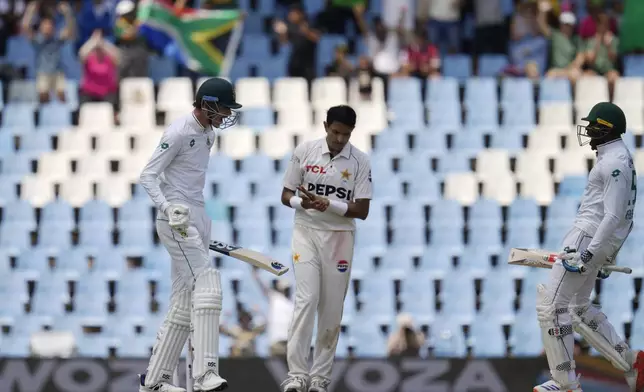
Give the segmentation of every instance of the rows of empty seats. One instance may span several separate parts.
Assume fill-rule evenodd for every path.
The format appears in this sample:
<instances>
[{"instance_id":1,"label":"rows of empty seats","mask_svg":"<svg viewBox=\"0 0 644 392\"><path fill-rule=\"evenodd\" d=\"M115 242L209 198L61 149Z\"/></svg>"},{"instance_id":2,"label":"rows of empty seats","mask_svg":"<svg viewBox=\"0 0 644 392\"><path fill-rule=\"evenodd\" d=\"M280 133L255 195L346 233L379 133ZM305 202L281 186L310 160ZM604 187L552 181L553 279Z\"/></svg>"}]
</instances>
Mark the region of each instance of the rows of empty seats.
<instances>
[{"instance_id":1,"label":"rows of empty seats","mask_svg":"<svg viewBox=\"0 0 644 392\"><path fill-rule=\"evenodd\" d=\"M311 88L301 79L242 78L236 81L238 100L245 105L240 126L220 132L211 159L205 192L207 211L214 221L212 238L254 247L288 263L293 212L280 204L281 179L295 144L321 135L325 108L342 102L356 106L359 118L351 141L370 153L374 182L374 198L368 221L358 223L352 287L347 298L339 354L351 349L358 355L384 355L386 331L393 327L396 312L407 311L429 331L429 343L437 355L462 356L469 345L478 355L503 355L508 344L516 355L536 355L542 350L534 314L534 289L546 272L504 265L508 247L525 246L556 249L572 221L595 154L577 145L574 123L593 101L606 99L606 84L598 79L581 79L573 91L568 82L545 80L536 85L524 79L436 79L423 84L415 79L391 79L387 99L381 81L376 82L371 100L361 100L355 84L347 86L341 79L325 78L314 81ZM30 334L44 326L74 331L81 354L104 356L113 348L120 355L147 355L167 306L170 280L169 258L155 236L153 206L137 181L139 172L158 143L164 125L190 110L195 87L189 79L166 79L158 83L146 78L122 80L118 117L110 104L94 103L74 107L73 101L37 105L31 81L11 86L3 104L0 137L0 248L0 293L14 293L19 300L0 305L0 324L7 326L0 338L3 355L25 355ZM644 260L636 245L644 233L636 228L620 253L619 262L636 270L632 276L614 276L601 284L598 299L612 298L610 311L617 324L630 322L633 345L644 345L643 312L632 305L640 302ZM644 174L641 118L644 105L643 80L624 78L617 85L615 99L626 108L630 128L624 139L634 152L637 168ZM228 318L234 318L235 301L266 308L258 287L248 279L248 266L230 259L215 258L227 287L224 307ZM259 353L267 353L266 336L258 341ZM220 351L226 355L230 342L224 338ZM471 326L465 335L461 325Z\"/></svg>"}]
</instances>

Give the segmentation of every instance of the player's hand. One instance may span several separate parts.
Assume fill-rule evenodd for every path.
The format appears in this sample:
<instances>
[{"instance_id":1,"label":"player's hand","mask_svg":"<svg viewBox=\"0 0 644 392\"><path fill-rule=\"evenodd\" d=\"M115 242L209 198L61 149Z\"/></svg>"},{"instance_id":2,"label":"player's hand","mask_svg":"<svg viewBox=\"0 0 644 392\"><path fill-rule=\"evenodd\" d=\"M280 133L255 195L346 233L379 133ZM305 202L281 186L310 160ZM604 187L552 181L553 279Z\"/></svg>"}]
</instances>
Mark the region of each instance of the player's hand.
<instances>
[{"instance_id":1,"label":"player's hand","mask_svg":"<svg viewBox=\"0 0 644 392\"><path fill-rule=\"evenodd\" d=\"M172 204L166 209L165 213L168 217L169 221L169 226L174 230L175 230L184 237L188 236L187 235L187 230L189 225L190 215L190 211L189 207L179 204Z\"/></svg>"},{"instance_id":2,"label":"player's hand","mask_svg":"<svg viewBox=\"0 0 644 392\"><path fill-rule=\"evenodd\" d=\"M597 277L600 279L606 279L610 276L611 272L610 270L606 270L604 267L600 268L597 274Z\"/></svg>"},{"instance_id":3,"label":"player's hand","mask_svg":"<svg viewBox=\"0 0 644 392\"><path fill-rule=\"evenodd\" d=\"M298 188L301 194L303 202L302 205L305 209L306 208L304 203L306 200L310 201L310 208L323 212L327 209L330 203L327 198L318 196L310 192L300 185Z\"/></svg>"},{"instance_id":4,"label":"player's hand","mask_svg":"<svg viewBox=\"0 0 644 392\"><path fill-rule=\"evenodd\" d=\"M587 264L592 260L593 254L587 250L581 252L577 252L573 250L567 250L559 255L559 257L562 262L563 267L568 271L577 273L584 274L588 273L589 269Z\"/></svg>"}]
</instances>

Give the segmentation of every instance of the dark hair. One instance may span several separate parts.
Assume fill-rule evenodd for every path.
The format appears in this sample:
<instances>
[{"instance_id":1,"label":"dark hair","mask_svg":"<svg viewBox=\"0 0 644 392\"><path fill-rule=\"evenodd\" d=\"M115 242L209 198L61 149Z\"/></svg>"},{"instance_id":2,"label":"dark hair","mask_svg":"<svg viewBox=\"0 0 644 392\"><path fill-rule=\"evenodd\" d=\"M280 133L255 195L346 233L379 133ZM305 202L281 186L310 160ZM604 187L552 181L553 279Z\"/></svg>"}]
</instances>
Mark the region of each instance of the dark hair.
<instances>
[{"instance_id":1,"label":"dark hair","mask_svg":"<svg viewBox=\"0 0 644 392\"><path fill-rule=\"evenodd\" d=\"M357 114L354 109L347 105L339 105L330 108L327 112L326 121L329 126L334 122L338 122L353 128L355 127Z\"/></svg>"}]
</instances>

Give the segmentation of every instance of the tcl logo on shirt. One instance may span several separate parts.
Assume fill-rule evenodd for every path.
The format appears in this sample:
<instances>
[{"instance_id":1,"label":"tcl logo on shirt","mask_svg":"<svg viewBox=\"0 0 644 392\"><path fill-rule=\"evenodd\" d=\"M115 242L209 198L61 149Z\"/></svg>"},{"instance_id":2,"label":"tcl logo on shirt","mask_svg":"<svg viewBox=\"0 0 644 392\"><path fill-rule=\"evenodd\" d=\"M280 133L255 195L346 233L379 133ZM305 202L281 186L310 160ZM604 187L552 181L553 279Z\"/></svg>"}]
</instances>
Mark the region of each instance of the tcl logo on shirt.
<instances>
[{"instance_id":1,"label":"tcl logo on shirt","mask_svg":"<svg viewBox=\"0 0 644 392\"><path fill-rule=\"evenodd\" d=\"M326 168L322 166L316 165L306 165L305 168L306 168L306 172L310 172L318 174L327 174Z\"/></svg>"},{"instance_id":2,"label":"tcl logo on shirt","mask_svg":"<svg viewBox=\"0 0 644 392\"><path fill-rule=\"evenodd\" d=\"M351 195L352 191L342 187L336 187L332 185L316 184L308 183L307 188L308 191L320 196L324 196L335 195L339 199L343 199L348 201L352 201Z\"/></svg>"}]
</instances>

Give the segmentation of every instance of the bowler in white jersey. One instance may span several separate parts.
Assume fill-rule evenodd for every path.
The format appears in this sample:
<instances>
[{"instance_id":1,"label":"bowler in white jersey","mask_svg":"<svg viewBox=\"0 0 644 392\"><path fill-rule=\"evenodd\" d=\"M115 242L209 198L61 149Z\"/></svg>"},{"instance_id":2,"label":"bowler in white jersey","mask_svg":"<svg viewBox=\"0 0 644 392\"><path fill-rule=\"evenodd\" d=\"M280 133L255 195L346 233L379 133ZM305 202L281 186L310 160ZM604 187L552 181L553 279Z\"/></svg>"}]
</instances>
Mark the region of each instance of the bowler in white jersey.
<instances>
[{"instance_id":1,"label":"bowler in white jersey","mask_svg":"<svg viewBox=\"0 0 644 392\"><path fill-rule=\"evenodd\" d=\"M578 126L579 145L589 144L597 153L597 161L590 172L588 180L574 224L563 240L563 251L551 270L549 284L538 286L537 301L537 314L552 379L533 388L533 392L582 392L581 385L575 370L573 329L579 333L618 369L623 371L631 392L644 392L644 352L631 349L607 319L601 308L590 303L590 297L596 278L607 279L609 274L601 266L615 262L616 255L631 231L636 200L636 173L631 155L621 137L626 130L626 119L622 110L612 103L603 102L594 106L589 115L581 120L589 122L587 126Z\"/></svg>"},{"instance_id":2,"label":"bowler in white jersey","mask_svg":"<svg viewBox=\"0 0 644 392\"><path fill-rule=\"evenodd\" d=\"M351 144L349 140L356 123L356 113L350 106L342 105L329 108L324 125L327 137L303 143L295 149L284 178L281 202L295 211L292 247L294 270L296 278L295 307L288 335L287 354L289 377L282 385L284 392L314 392L327 392L340 331L344 300L349 284L354 245L355 218L364 220L368 216L372 189L370 161L367 155ZM308 359L316 313L318 321L313 363L309 370Z\"/></svg>"},{"instance_id":3,"label":"bowler in white jersey","mask_svg":"<svg viewBox=\"0 0 644 392\"><path fill-rule=\"evenodd\" d=\"M228 382L219 376L218 359L219 316L221 312L222 296L219 272L210 265L209 248L211 222L205 211L203 192L211 148L215 141L215 128L222 129L234 125L241 105L236 102L233 85L225 79L212 78L205 81L197 91L193 112L173 122L165 131L158 146L142 172L139 180L158 209L156 226L160 240L171 255L172 292L169 311L158 335L146 374L140 376L140 392L182 392L186 390L170 384L182 350L191 332L194 350L193 354L192 373L194 377L194 390L203 392L218 391L226 388Z\"/></svg>"}]
</instances>

